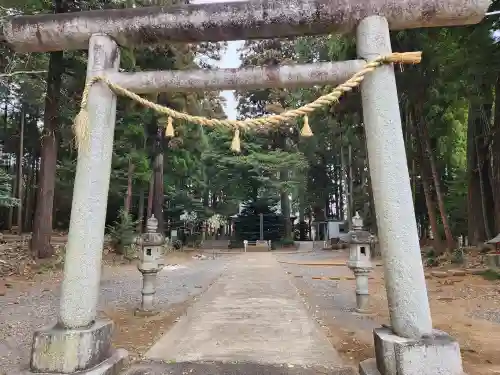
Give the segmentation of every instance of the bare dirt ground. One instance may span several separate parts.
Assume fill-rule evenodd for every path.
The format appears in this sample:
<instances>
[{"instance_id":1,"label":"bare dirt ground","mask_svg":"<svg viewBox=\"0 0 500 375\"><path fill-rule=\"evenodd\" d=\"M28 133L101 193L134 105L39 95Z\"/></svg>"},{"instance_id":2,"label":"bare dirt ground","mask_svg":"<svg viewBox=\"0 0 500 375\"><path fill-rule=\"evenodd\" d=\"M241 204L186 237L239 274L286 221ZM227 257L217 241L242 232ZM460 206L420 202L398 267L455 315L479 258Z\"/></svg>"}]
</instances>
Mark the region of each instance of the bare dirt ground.
<instances>
[{"instance_id":1,"label":"bare dirt ground","mask_svg":"<svg viewBox=\"0 0 500 375\"><path fill-rule=\"evenodd\" d=\"M317 277L348 276L353 275L346 267L325 265L344 262L348 259L344 251L320 252L298 256L280 256L280 260L287 262L281 264L294 278L296 285L312 313L325 330L332 344L347 361L356 364L363 360L374 356L372 330L382 324L389 324L389 319L382 267L375 267L373 274L374 279L370 281L372 309L373 316L359 316L352 311L355 305L354 288L354 281L348 280L336 281L316 279ZM498 352L500 343L500 281L489 281L478 275L450 276L445 278L429 277L427 283L434 327L448 333L457 339L460 343L465 370L470 375L487 375L500 374L500 359ZM304 263L308 265L290 263Z\"/></svg>"}]
</instances>

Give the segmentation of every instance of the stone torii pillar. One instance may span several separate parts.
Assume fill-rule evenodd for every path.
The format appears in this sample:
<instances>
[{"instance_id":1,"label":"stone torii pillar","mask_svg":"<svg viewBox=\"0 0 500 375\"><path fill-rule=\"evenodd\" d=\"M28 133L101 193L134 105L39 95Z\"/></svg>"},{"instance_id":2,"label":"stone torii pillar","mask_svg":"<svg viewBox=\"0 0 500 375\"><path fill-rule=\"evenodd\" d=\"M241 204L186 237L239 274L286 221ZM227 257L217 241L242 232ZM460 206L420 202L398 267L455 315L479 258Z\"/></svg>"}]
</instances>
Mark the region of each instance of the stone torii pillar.
<instances>
[{"instance_id":1,"label":"stone torii pillar","mask_svg":"<svg viewBox=\"0 0 500 375\"><path fill-rule=\"evenodd\" d=\"M369 166L375 205L378 235L384 263L384 273L390 316L391 328L380 328L374 330L376 360L368 360L360 363L360 374L365 375L463 375L460 349L458 343L444 332L433 330L422 261L404 143L394 70L393 66L387 65L366 76L361 86L363 113L369 161ZM387 18L376 16L370 16L360 22L357 28L357 48L359 57L370 60L392 52Z\"/></svg>"},{"instance_id":2,"label":"stone torii pillar","mask_svg":"<svg viewBox=\"0 0 500 375\"><path fill-rule=\"evenodd\" d=\"M79 150L74 189L69 232L66 254L58 321L55 326L35 332L32 345L31 370L36 373L56 373L65 374L77 372L83 374L91 373L96 375L108 373L109 369L119 367L127 356L127 352L123 349L113 350L111 346L111 338L113 322L96 318L96 310L99 296L101 265L107 202L111 168L116 110L116 96L104 85L100 83L92 86L88 102L90 129L88 144ZM120 59L118 45L106 35L95 35L90 38L87 78L118 70Z\"/></svg>"},{"instance_id":3,"label":"stone torii pillar","mask_svg":"<svg viewBox=\"0 0 500 375\"><path fill-rule=\"evenodd\" d=\"M67 50L89 49L88 78L104 74L111 82L140 93L174 90L219 90L306 86L313 84L336 84L357 71L364 61L312 64L275 68L253 68L219 71L118 73L119 54L117 46L152 45L166 41L185 43L288 37L358 31L358 54L366 60L390 52L389 25L393 30L473 24L482 21L491 0L278 0L274 2L256 0L250 1L167 7L147 7L13 17L5 21L0 29L0 41L8 43L16 52L47 52ZM362 87L363 108L370 167L381 246L384 254L386 278L392 330L375 330L377 361L361 365L362 373L389 375L462 375L458 344L446 335L433 330L420 257L403 140L393 67L385 66L365 77ZM111 352L110 339L112 323L96 319L106 204L109 185L116 98L101 82L92 86L87 109L90 117L90 139L87 147L79 151L58 324L54 327L35 332L30 366L35 373L77 373L107 374L123 360L124 352Z\"/></svg>"}]
</instances>

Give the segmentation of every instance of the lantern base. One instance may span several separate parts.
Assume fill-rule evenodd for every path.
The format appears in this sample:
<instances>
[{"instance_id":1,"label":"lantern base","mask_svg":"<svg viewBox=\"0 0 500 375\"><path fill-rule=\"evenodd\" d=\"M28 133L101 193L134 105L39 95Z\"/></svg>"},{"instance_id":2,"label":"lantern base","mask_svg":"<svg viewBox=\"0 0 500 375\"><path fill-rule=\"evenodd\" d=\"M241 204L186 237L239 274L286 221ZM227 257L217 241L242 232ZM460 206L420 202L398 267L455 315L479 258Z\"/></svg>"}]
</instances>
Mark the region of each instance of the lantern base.
<instances>
[{"instance_id":1,"label":"lantern base","mask_svg":"<svg viewBox=\"0 0 500 375\"><path fill-rule=\"evenodd\" d=\"M159 314L159 311L157 310L147 310L139 308L138 308L134 311L134 315L138 317L149 317L154 316Z\"/></svg>"},{"instance_id":2,"label":"lantern base","mask_svg":"<svg viewBox=\"0 0 500 375\"><path fill-rule=\"evenodd\" d=\"M76 373L81 374L105 375L117 374L123 367L128 355L126 350L120 349L116 350L112 348L111 341L113 326L112 320L96 320L89 328L71 329L59 326L41 329L35 332L32 346L30 370L23 374L72 374Z\"/></svg>"},{"instance_id":3,"label":"lantern base","mask_svg":"<svg viewBox=\"0 0 500 375\"><path fill-rule=\"evenodd\" d=\"M418 339L410 339L398 336L391 331L393 330L385 328L378 328L374 330L374 341L376 358L365 360L359 364L360 375L433 375L437 374L450 375L465 375L463 371L460 350L458 342L446 333L436 330L429 336Z\"/></svg>"}]
</instances>

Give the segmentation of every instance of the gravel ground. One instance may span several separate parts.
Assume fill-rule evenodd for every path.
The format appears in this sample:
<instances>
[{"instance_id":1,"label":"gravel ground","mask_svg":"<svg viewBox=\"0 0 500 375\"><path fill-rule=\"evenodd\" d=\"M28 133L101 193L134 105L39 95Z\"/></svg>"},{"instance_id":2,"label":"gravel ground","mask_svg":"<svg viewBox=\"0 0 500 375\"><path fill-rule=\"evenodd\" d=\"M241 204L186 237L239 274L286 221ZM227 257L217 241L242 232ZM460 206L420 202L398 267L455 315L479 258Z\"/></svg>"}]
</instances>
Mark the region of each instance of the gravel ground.
<instances>
[{"instance_id":1,"label":"gravel ground","mask_svg":"<svg viewBox=\"0 0 500 375\"><path fill-rule=\"evenodd\" d=\"M342 280L338 281L313 279L313 277L332 277L353 276L352 272L346 267L340 266L310 266L282 263L283 268L293 276L294 283L305 299L312 313L321 325L337 324L341 323L345 327L355 327L365 329L370 331L380 325L374 321L370 316L365 316L353 314L356 304L354 286L354 281L350 280ZM309 262L332 261L341 261L344 254L341 252L320 251L310 253L283 255L278 255L278 260L282 262Z\"/></svg>"},{"instance_id":2,"label":"gravel ground","mask_svg":"<svg viewBox=\"0 0 500 375\"><path fill-rule=\"evenodd\" d=\"M31 341L34 330L55 323L57 313L60 275L56 274L53 278L47 280L41 285L34 286L18 292L13 288L4 296L0 296L0 352L1 374L10 372L28 366ZM220 275L226 262L224 258L202 260L193 260L174 270L165 270L159 273L157 285L157 307L162 310L166 310L171 306L185 301L202 292ZM133 309L139 305L141 297L140 291L142 286L141 275L133 265L105 266L101 283L101 294L98 308L100 313L105 306L107 310L115 308L126 309Z\"/></svg>"},{"instance_id":3,"label":"gravel ground","mask_svg":"<svg viewBox=\"0 0 500 375\"><path fill-rule=\"evenodd\" d=\"M376 267L372 273L373 278L370 282L371 301L373 316L362 316L353 312L355 305L355 282L351 280L334 281L330 280L316 280L312 277L352 276L351 270L344 266L282 264L283 268L290 273L297 288L314 316L326 331L332 344L345 361L350 361L354 364L374 356L372 330L382 324L389 324L389 319L382 267ZM469 275L464 277L430 278L426 279L434 327L450 334L459 341L461 349L465 372L471 375L483 375L500 374L500 360L498 353L500 313L500 281L488 281L479 276ZM319 251L311 253L290 255L276 255L281 262L316 263L327 261L338 263L346 260L347 254L343 251Z\"/></svg>"},{"instance_id":4,"label":"gravel ground","mask_svg":"<svg viewBox=\"0 0 500 375\"><path fill-rule=\"evenodd\" d=\"M473 317L487 320L495 323L500 324L500 310L499 312L497 308L485 308L487 309L477 310L470 314L471 317Z\"/></svg>"}]
</instances>

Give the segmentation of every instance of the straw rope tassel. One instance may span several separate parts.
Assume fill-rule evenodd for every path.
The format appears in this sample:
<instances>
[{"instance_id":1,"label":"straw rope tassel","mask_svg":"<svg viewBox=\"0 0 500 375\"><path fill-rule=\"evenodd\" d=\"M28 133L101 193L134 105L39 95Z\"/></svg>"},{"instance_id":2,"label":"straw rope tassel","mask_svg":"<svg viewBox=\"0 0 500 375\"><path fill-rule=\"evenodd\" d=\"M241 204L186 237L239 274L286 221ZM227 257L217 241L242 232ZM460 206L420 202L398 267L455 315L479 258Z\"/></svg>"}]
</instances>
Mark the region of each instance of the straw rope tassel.
<instances>
[{"instance_id":1,"label":"straw rope tassel","mask_svg":"<svg viewBox=\"0 0 500 375\"><path fill-rule=\"evenodd\" d=\"M83 92L80 112L75 119L74 126L75 137L78 148L87 147L90 136L90 128L87 102L90 88L94 83L99 82L106 85L117 95L126 97L160 114L170 117L166 132L166 136L174 136L174 130L171 122L174 118L205 126L223 126L235 129L234 136L231 147L232 150L239 152L241 147L239 136L239 129L270 129L288 121L304 116L304 125L300 133L305 137L313 135L306 116L314 111L337 103L339 98L359 86L365 76L384 64L417 64L421 62L422 52L407 52L405 53L393 53L389 55L380 57L370 62L366 63L362 69L345 82L339 85L331 92L318 98L312 102L295 109L287 110L283 113L257 118L251 118L243 120L211 119L200 116L193 116L155 103L113 83L103 76L95 76L87 82Z\"/></svg>"},{"instance_id":2,"label":"straw rope tassel","mask_svg":"<svg viewBox=\"0 0 500 375\"><path fill-rule=\"evenodd\" d=\"M240 138L240 134L239 128L236 128L234 132L234 134L231 145L231 150L238 153L241 152Z\"/></svg>"},{"instance_id":3,"label":"straw rope tassel","mask_svg":"<svg viewBox=\"0 0 500 375\"><path fill-rule=\"evenodd\" d=\"M88 142L90 137L90 131L89 116L86 107L81 107L80 111L77 115L74 120L73 129L75 136L76 145L79 150L88 146Z\"/></svg>"},{"instance_id":4,"label":"straw rope tassel","mask_svg":"<svg viewBox=\"0 0 500 375\"><path fill-rule=\"evenodd\" d=\"M173 126L173 119L170 115L167 120L167 125L165 129L165 137L173 137L175 136L175 132Z\"/></svg>"},{"instance_id":5,"label":"straw rope tassel","mask_svg":"<svg viewBox=\"0 0 500 375\"><path fill-rule=\"evenodd\" d=\"M303 126L301 132L301 136L304 137L309 137L313 136L312 130L311 130L308 119L308 115L304 115L304 121Z\"/></svg>"}]
</instances>

